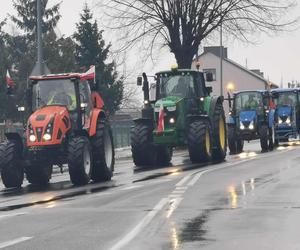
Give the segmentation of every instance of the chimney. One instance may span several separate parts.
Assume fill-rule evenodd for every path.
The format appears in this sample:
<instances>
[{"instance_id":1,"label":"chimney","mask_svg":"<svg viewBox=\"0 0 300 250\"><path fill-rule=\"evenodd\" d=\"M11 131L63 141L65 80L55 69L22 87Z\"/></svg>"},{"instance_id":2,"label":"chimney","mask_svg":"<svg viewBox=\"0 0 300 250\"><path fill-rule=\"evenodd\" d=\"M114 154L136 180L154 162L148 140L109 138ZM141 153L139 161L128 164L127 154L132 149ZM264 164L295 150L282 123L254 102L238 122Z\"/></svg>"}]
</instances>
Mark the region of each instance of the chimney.
<instances>
[{"instance_id":1,"label":"chimney","mask_svg":"<svg viewBox=\"0 0 300 250\"><path fill-rule=\"evenodd\" d=\"M262 72L258 69L254 69L250 70L250 71L264 78L264 73Z\"/></svg>"},{"instance_id":2,"label":"chimney","mask_svg":"<svg viewBox=\"0 0 300 250\"><path fill-rule=\"evenodd\" d=\"M204 53L211 53L219 57L220 57L220 46L210 46L208 47L204 47ZM223 58L227 59L228 58L227 49L227 47L226 49L223 45L222 47L223 53Z\"/></svg>"}]
</instances>

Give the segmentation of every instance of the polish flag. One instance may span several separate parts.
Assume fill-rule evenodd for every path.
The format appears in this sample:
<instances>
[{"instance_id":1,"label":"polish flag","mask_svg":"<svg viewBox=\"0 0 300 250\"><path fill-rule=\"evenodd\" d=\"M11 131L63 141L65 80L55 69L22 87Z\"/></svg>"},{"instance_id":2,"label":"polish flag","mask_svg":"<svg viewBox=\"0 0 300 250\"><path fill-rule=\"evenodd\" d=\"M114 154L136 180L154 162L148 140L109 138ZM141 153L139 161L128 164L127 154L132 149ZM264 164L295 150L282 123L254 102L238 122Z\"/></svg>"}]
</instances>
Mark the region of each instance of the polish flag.
<instances>
[{"instance_id":1,"label":"polish flag","mask_svg":"<svg viewBox=\"0 0 300 250\"><path fill-rule=\"evenodd\" d=\"M95 81L96 74L95 69L95 65L92 65L89 70L85 73L81 74L81 80L90 80L94 79L94 83Z\"/></svg>"},{"instance_id":2,"label":"polish flag","mask_svg":"<svg viewBox=\"0 0 300 250\"><path fill-rule=\"evenodd\" d=\"M8 70L7 69L6 80L7 88L12 88L10 89L14 88L14 82L10 75Z\"/></svg>"},{"instance_id":3,"label":"polish flag","mask_svg":"<svg viewBox=\"0 0 300 250\"><path fill-rule=\"evenodd\" d=\"M160 108L158 122L157 133L162 133L164 130L164 116L165 116L163 104L161 102Z\"/></svg>"}]
</instances>

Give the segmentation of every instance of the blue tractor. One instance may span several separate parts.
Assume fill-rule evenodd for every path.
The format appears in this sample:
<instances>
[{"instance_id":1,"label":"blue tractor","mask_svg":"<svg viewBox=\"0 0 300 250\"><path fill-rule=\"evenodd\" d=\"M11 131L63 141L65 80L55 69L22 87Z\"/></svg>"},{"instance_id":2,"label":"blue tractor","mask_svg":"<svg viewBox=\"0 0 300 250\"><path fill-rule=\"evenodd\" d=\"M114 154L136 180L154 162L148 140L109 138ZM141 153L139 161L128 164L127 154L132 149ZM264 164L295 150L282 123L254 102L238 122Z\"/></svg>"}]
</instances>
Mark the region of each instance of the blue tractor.
<instances>
[{"instance_id":1,"label":"blue tractor","mask_svg":"<svg viewBox=\"0 0 300 250\"><path fill-rule=\"evenodd\" d=\"M248 141L260 139L260 141L262 152L273 150L274 146L274 110L271 106L272 100L270 92L266 90L258 90L256 91L243 91L234 93L233 97L229 97L229 105L231 110L227 124L228 130L228 144L231 154L236 154L243 151L244 141ZM233 105L231 105L231 101L233 101Z\"/></svg>"},{"instance_id":2,"label":"blue tractor","mask_svg":"<svg viewBox=\"0 0 300 250\"><path fill-rule=\"evenodd\" d=\"M273 89L272 94L273 100L276 107L275 112L275 144L277 145L281 142L287 142L291 140L298 140L300 132L300 108L299 99L300 89Z\"/></svg>"}]
</instances>

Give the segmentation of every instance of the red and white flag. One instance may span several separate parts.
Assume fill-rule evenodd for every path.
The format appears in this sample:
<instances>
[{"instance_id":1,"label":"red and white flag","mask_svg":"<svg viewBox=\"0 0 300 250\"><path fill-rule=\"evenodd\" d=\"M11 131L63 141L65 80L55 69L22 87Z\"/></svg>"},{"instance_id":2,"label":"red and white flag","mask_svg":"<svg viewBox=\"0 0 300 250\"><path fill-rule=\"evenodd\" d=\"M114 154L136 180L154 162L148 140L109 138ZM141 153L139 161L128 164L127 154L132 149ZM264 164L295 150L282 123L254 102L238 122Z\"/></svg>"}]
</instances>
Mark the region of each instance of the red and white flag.
<instances>
[{"instance_id":1,"label":"red and white flag","mask_svg":"<svg viewBox=\"0 0 300 250\"><path fill-rule=\"evenodd\" d=\"M6 80L7 88L12 88L10 89L14 88L14 82L10 75L8 69L7 71Z\"/></svg>"},{"instance_id":2,"label":"red and white flag","mask_svg":"<svg viewBox=\"0 0 300 250\"><path fill-rule=\"evenodd\" d=\"M161 103L159 112L158 125L157 129L157 133L162 133L164 130L164 116L165 116L163 104Z\"/></svg>"},{"instance_id":3,"label":"red and white flag","mask_svg":"<svg viewBox=\"0 0 300 250\"><path fill-rule=\"evenodd\" d=\"M96 74L95 69L95 65L92 65L89 70L85 73L81 74L81 80L94 80L95 83Z\"/></svg>"}]
</instances>

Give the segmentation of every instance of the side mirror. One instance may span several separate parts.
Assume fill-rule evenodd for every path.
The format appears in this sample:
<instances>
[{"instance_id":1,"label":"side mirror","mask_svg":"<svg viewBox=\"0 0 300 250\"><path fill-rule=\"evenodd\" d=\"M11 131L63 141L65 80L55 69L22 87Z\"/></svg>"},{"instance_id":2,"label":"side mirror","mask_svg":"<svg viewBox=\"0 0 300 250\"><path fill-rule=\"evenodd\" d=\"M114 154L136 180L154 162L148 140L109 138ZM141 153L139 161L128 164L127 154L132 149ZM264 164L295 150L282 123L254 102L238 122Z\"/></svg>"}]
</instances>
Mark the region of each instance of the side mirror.
<instances>
[{"instance_id":1,"label":"side mirror","mask_svg":"<svg viewBox=\"0 0 300 250\"><path fill-rule=\"evenodd\" d=\"M137 86L142 86L143 78L141 77L137 77Z\"/></svg>"},{"instance_id":2,"label":"side mirror","mask_svg":"<svg viewBox=\"0 0 300 250\"><path fill-rule=\"evenodd\" d=\"M206 78L206 82L210 82L214 81L213 76L214 75L210 72L205 73L206 77L204 78Z\"/></svg>"},{"instance_id":3,"label":"side mirror","mask_svg":"<svg viewBox=\"0 0 300 250\"><path fill-rule=\"evenodd\" d=\"M213 88L211 87L206 87L206 89L209 94L213 92Z\"/></svg>"},{"instance_id":4,"label":"side mirror","mask_svg":"<svg viewBox=\"0 0 300 250\"><path fill-rule=\"evenodd\" d=\"M26 110L24 106L18 106L17 108L18 112L25 112L25 110Z\"/></svg>"}]
</instances>

